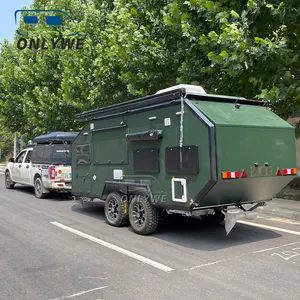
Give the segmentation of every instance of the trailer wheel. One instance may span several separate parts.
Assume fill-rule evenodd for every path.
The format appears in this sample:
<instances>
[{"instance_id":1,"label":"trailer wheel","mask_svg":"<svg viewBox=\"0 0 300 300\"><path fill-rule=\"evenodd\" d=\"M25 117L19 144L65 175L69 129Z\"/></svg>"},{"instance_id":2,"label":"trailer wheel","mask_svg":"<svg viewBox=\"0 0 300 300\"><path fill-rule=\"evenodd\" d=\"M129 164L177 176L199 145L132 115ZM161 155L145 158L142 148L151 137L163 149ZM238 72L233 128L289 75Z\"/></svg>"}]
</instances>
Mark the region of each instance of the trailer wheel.
<instances>
[{"instance_id":1,"label":"trailer wheel","mask_svg":"<svg viewBox=\"0 0 300 300\"><path fill-rule=\"evenodd\" d=\"M133 229L137 234L146 235L153 233L157 229L159 221L159 217L160 215L158 209L151 203L149 198L141 195L137 195L139 196L134 197L129 206L129 220L131 225Z\"/></svg>"},{"instance_id":2,"label":"trailer wheel","mask_svg":"<svg viewBox=\"0 0 300 300\"><path fill-rule=\"evenodd\" d=\"M225 215L220 211L222 210L216 209L215 210L213 215L201 216L201 219L206 222L211 223L218 224L224 221L225 217Z\"/></svg>"},{"instance_id":3,"label":"trailer wheel","mask_svg":"<svg viewBox=\"0 0 300 300\"><path fill-rule=\"evenodd\" d=\"M118 227L125 226L128 222L128 201L127 196L123 195L119 193L113 192L108 195L105 202L105 215L108 223L113 226Z\"/></svg>"}]
</instances>

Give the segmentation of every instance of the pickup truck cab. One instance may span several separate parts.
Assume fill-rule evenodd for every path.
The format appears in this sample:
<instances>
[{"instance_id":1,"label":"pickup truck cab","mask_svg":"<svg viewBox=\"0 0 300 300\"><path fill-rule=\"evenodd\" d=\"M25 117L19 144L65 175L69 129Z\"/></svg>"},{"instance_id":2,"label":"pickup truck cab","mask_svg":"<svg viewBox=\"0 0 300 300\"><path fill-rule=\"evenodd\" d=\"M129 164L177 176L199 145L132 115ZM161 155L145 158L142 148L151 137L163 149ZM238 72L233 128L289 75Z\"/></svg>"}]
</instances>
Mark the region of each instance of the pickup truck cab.
<instances>
[{"instance_id":1,"label":"pickup truck cab","mask_svg":"<svg viewBox=\"0 0 300 300\"><path fill-rule=\"evenodd\" d=\"M54 142L50 140L45 143L36 144L21 151L16 158L10 159L5 170L5 184L7 189L11 189L14 188L15 184L19 184L34 187L35 195L38 198L46 198L51 191L62 192L71 192L72 188L71 182L72 178L71 169L71 147L70 142L62 141L58 141ZM37 141L41 141L38 136ZM59 135L55 132L55 136Z\"/></svg>"}]
</instances>

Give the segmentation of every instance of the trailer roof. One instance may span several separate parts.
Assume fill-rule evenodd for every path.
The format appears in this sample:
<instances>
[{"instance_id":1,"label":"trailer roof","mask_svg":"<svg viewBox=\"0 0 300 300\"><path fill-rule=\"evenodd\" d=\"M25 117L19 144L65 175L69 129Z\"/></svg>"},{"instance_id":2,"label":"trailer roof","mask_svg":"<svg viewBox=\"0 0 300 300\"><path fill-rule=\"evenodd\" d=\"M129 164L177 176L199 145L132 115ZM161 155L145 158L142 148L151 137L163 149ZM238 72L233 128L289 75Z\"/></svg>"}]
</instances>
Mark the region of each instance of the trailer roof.
<instances>
[{"instance_id":1,"label":"trailer roof","mask_svg":"<svg viewBox=\"0 0 300 300\"><path fill-rule=\"evenodd\" d=\"M191 92L187 92L183 87L178 89L169 91L140 98L116 104L85 112L76 115L76 119L80 121L86 121L104 117L111 116L118 114L122 114L135 111L144 108L156 105L166 102L170 102L178 100L185 96L190 99L195 99L201 101L209 101L246 104L251 105L264 105L264 101L253 100L249 100L242 97L227 96L201 93Z\"/></svg>"}]
</instances>

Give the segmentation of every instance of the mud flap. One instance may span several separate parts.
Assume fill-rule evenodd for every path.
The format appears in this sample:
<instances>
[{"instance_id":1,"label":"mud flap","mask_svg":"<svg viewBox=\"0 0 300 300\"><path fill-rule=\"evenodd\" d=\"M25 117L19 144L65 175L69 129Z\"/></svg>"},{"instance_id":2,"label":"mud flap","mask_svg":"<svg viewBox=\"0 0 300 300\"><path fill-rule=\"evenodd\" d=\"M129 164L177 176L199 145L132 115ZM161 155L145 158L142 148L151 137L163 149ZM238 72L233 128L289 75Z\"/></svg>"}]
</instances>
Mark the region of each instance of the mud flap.
<instances>
[{"instance_id":1,"label":"mud flap","mask_svg":"<svg viewBox=\"0 0 300 300\"><path fill-rule=\"evenodd\" d=\"M225 225L226 235L228 235L231 231L235 225L237 221L244 218L249 220L257 218L258 212L250 211L240 211L236 212L226 213L222 211L222 212L225 216Z\"/></svg>"}]
</instances>

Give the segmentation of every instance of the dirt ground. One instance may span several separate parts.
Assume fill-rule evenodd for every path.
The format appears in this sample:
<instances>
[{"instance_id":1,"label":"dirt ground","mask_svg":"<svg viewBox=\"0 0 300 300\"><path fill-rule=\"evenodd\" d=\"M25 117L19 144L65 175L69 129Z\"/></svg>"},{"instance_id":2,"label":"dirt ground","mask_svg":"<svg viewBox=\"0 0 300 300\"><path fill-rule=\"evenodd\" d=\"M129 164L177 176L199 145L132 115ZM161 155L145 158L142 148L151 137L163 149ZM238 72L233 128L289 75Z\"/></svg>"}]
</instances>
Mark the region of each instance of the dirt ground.
<instances>
[{"instance_id":1,"label":"dirt ground","mask_svg":"<svg viewBox=\"0 0 300 300\"><path fill-rule=\"evenodd\" d=\"M280 198L281 198L293 200L299 200L300 202L300 178L296 178L287 186L275 197Z\"/></svg>"}]
</instances>

